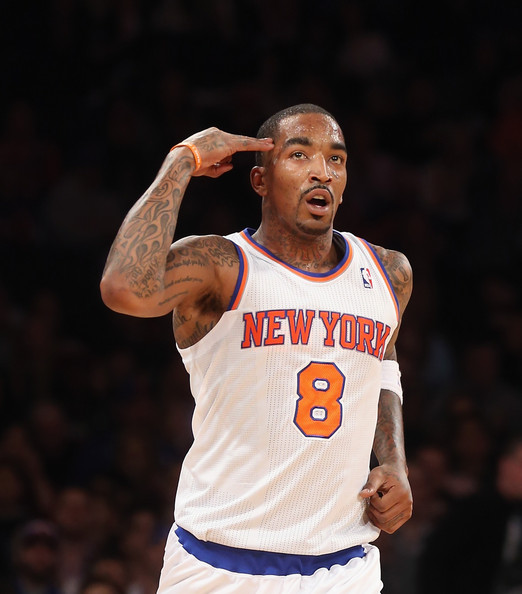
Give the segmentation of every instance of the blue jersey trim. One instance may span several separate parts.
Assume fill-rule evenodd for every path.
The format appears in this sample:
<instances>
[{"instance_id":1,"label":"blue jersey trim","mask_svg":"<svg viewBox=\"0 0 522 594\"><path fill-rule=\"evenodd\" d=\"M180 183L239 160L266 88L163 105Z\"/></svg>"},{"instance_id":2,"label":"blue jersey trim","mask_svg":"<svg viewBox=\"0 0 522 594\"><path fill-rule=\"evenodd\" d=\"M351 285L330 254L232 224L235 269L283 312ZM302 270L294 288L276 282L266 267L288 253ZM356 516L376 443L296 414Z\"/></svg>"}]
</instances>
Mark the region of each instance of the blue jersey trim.
<instances>
[{"instance_id":1,"label":"blue jersey trim","mask_svg":"<svg viewBox=\"0 0 522 594\"><path fill-rule=\"evenodd\" d=\"M243 253L239 246L233 242L235 248L239 259L239 269L235 287L231 298L227 307L227 311L230 311L233 307L241 287L245 270L245 265Z\"/></svg>"},{"instance_id":2,"label":"blue jersey trim","mask_svg":"<svg viewBox=\"0 0 522 594\"><path fill-rule=\"evenodd\" d=\"M294 574L307 576L312 575L320 568L330 569L333 565L344 565L351 559L357 557L361 558L365 556L364 548L360 545L323 555L297 555L231 547L211 542L201 541L190 533L177 525L175 532L180 543L186 551L201 561L215 567L238 573L254 575L271 575L284 576Z\"/></svg>"}]
</instances>

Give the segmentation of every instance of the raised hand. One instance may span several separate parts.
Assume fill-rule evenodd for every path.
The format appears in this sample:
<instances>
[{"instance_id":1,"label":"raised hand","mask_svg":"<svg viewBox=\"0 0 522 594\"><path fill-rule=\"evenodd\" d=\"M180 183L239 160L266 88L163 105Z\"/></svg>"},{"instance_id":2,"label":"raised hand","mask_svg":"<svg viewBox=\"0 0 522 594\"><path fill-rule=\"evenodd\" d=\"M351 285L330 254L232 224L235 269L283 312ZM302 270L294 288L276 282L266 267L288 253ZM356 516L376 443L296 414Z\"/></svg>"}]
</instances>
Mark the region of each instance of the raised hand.
<instances>
[{"instance_id":1,"label":"raised hand","mask_svg":"<svg viewBox=\"0 0 522 594\"><path fill-rule=\"evenodd\" d=\"M233 154L244 151L269 151L273 149L274 144L271 138L259 139L241 135L237 135L225 132L215 127L212 127L190 136L177 146L181 149L190 145L194 155L194 148L201 161L198 168L191 175L196 176L207 176L216 178L233 168L232 161Z\"/></svg>"}]
</instances>

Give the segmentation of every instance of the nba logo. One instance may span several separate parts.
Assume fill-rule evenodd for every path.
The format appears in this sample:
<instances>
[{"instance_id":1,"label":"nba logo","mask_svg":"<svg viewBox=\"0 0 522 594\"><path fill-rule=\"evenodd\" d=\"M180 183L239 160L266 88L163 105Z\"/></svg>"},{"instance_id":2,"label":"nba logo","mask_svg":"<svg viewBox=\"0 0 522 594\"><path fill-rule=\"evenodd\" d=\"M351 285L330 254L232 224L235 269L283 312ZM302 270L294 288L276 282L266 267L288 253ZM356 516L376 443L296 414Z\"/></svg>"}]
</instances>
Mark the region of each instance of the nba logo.
<instances>
[{"instance_id":1,"label":"nba logo","mask_svg":"<svg viewBox=\"0 0 522 594\"><path fill-rule=\"evenodd\" d=\"M369 289L373 289L373 284L370 271L368 268L362 268L360 269L364 287Z\"/></svg>"}]
</instances>

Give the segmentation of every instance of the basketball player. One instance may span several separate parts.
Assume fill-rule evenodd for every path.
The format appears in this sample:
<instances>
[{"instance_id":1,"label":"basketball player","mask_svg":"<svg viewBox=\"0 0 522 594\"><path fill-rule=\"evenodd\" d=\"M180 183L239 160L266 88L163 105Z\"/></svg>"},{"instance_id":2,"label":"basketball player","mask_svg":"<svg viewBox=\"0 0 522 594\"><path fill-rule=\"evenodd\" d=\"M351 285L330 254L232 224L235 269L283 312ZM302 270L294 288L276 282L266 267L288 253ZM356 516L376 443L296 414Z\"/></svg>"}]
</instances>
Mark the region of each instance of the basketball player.
<instances>
[{"instance_id":1,"label":"basketball player","mask_svg":"<svg viewBox=\"0 0 522 594\"><path fill-rule=\"evenodd\" d=\"M379 551L372 543L381 530L392 533L411 517L412 504L403 443L401 407L402 395L395 345L400 322L411 293L413 275L404 255L375 246L349 233L335 231L332 224L345 190L347 154L343 134L334 117L320 107L304 103L276 113L261 127L257 139L230 134L213 127L193 135L170 150L154 182L128 213L111 248L101 284L103 301L115 311L146 318L173 312L175 339L190 378L196 404L193 421L194 442L183 463L175 507L175 523L168 538L159 588L161 594L224 592L250 593L339 592L373 594L381 591ZM258 151L250 183L263 202L260 227L223 236L185 237L172 243L180 205L192 176L217 177L232 169L231 157L238 151ZM379 464L369 471L372 447Z\"/></svg>"}]
</instances>

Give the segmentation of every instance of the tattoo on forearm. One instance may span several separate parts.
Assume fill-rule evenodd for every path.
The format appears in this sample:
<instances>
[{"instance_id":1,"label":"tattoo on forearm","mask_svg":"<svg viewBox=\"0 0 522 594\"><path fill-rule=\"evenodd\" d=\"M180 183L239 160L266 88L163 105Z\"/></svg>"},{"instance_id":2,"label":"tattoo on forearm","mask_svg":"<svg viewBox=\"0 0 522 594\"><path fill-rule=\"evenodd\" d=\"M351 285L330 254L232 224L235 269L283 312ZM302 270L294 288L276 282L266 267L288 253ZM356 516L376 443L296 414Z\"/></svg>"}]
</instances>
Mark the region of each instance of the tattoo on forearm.
<instances>
[{"instance_id":1,"label":"tattoo on forearm","mask_svg":"<svg viewBox=\"0 0 522 594\"><path fill-rule=\"evenodd\" d=\"M373 449L380 463L382 463L390 458L404 460L403 432L402 423L402 414L397 399L392 396L381 393L378 408L378 418L375 435Z\"/></svg>"},{"instance_id":2,"label":"tattoo on forearm","mask_svg":"<svg viewBox=\"0 0 522 594\"><path fill-rule=\"evenodd\" d=\"M148 190L137 205L131 211L124 222L114 242L108 257L107 264L117 269L126 279L135 294L139 297L149 297L160 290L168 254L173 238L182 197L190 178L191 166L190 159L186 158L169 165L164 165L158 176L159 181Z\"/></svg>"},{"instance_id":3,"label":"tattoo on forearm","mask_svg":"<svg viewBox=\"0 0 522 594\"><path fill-rule=\"evenodd\" d=\"M388 452L393 445L392 432L393 434L393 426L391 423L391 414L390 407L383 402L383 398L380 398L378 419L375 436L374 448L375 452L378 457L385 452Z\"/></svg>"}]
</instances>

